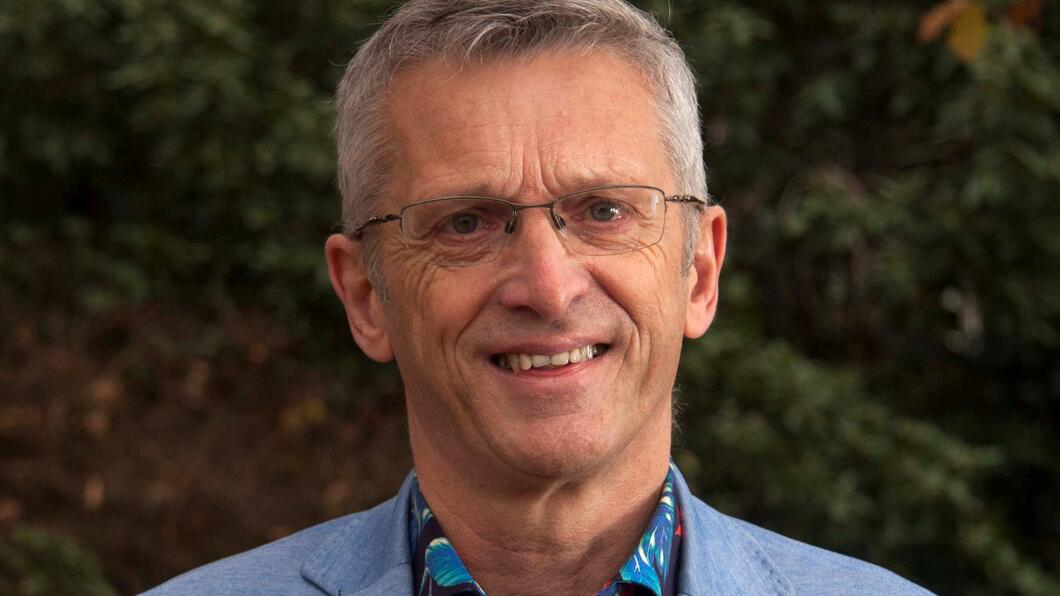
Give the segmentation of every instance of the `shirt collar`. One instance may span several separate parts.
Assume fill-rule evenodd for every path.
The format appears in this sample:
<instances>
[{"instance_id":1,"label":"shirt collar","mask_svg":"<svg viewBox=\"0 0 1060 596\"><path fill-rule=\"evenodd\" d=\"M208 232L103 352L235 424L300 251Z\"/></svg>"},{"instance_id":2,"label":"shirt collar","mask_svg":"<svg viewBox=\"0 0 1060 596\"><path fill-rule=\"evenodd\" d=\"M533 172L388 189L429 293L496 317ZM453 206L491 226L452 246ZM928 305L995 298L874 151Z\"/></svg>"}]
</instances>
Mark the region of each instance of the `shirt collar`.
<instances>
[{"instance_id":1,"label":"shirt collar","mask_svg":"<svg viewBox=\"0 0 1060 596\"><path fill-rule=\"evenodd\" d=\"M671 463L664 484L660 500L637 547L611 580L599 591L597 596L615 596L631 594L650 594L654 596L670 596L676 593L675 588L682 532L680 508L674 490L675 465ZM432 594L440 596L467 594L482 596L487 594L472 577L448 539L419 489L418 480L413 477L409 532L409 542L412 555L414 594Z\"/></svg>"}]
</instances>

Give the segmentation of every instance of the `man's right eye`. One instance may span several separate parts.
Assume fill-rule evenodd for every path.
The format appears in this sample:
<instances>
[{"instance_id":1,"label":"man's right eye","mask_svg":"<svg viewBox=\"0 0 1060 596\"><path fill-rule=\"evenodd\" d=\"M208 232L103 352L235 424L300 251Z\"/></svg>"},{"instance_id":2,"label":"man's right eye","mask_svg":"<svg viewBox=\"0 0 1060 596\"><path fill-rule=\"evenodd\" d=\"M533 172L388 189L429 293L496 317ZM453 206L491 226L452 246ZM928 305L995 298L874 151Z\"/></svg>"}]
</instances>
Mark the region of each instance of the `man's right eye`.
<instances>
[{"instance_id":1,"label":"man's right eye","mask_svg":"<svg viewBox=\"0 0 1060 596\"><path fill-rule=\"evenodd\" d=\"M450 231L462 235L470 234L476 231L481 226L481 220L477 215L470 213L460 213L450 217L446 223L443 231Z\"/></svg>"}]
</instances>

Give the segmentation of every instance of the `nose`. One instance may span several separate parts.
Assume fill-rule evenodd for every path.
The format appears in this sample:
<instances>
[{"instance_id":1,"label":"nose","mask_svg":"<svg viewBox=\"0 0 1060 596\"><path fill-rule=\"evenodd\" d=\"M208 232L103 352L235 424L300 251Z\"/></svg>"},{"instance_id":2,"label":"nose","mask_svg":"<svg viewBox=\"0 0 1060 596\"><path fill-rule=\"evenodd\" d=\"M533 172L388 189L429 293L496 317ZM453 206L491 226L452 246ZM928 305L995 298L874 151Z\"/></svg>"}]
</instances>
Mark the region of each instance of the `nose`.
<instances>
[{"instance_id":1,"label":"nose","mask_svg":"<svg viewBox=\"0 0 1060 596\"><path fill-rule=\"evenodd\" d=\"M521 211L518 224L508 242L503 256L498 261L498 265L503 268L503 280L498 290L498 297L503 306L512 310L529 310L545 321L552 322L564 319L571 307L590 288L590 276L580 258L567 251L546 209Z\"/></svg>"}]
</instances>

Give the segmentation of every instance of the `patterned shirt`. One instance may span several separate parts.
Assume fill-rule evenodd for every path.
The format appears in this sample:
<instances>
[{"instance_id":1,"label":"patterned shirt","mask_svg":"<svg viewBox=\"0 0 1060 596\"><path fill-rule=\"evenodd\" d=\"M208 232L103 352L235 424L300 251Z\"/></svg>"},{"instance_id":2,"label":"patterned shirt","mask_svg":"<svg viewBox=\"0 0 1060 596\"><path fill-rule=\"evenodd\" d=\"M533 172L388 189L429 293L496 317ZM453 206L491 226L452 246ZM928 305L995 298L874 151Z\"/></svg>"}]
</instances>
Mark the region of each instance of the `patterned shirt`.
<instances>
[{"instance_id":1,"label":"patterned shirt","mask_svg":"<svg viewBox=\"0 0 1060 596\"><path fill-rule=\"evenodd\" d=\"M596 596L673 596L676 592L675 588L682 531L680 506L676 501L673 488L674 464L671 462L659 503L636 549L611 580L602 587ZM413 478L409 534L413 557L414 593L420 596L440 596L461 595L486 596L486 592L473 578L446 537L419 489L418 479Z\"/></svg>"}]
</instances>

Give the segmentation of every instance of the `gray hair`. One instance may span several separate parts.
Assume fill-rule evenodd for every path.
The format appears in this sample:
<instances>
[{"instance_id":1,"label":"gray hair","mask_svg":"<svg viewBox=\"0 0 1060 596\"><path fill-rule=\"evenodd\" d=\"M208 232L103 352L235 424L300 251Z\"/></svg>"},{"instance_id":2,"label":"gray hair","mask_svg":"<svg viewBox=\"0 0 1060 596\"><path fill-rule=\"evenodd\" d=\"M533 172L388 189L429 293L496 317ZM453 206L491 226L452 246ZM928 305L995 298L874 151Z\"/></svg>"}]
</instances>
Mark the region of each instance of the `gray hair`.
<instances>
[{"instance_id":1,"label":"gray hair","mask_svg":"<svg viewBox=\"0 0 1060 596\"><path fill-rule=\"evenodd\" d=\"M550 50L607 48L630 60L647 78L659 112L662 141L676 179L686 187L679 190L708 199L694 74L677 42L652 17L621 0L410 0L385 20L381 27L361 46L348 65L336 95L337 121L335 131L338 156L338 181L343 203L343 229L350 234L384 193L393 157L385 120L385 103L389 84L398 72L435 57L456 61L462 66L477 60L531 55ZM371 282L386 296L376 240L366 236L363 241L363 257ZM682 270L688 272L698 232L698 217L685 217L685 246Z\"/></svg>"}]
</instances>

